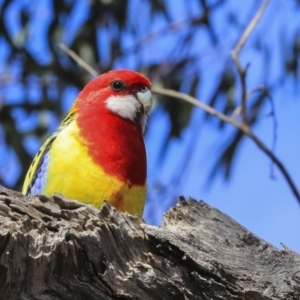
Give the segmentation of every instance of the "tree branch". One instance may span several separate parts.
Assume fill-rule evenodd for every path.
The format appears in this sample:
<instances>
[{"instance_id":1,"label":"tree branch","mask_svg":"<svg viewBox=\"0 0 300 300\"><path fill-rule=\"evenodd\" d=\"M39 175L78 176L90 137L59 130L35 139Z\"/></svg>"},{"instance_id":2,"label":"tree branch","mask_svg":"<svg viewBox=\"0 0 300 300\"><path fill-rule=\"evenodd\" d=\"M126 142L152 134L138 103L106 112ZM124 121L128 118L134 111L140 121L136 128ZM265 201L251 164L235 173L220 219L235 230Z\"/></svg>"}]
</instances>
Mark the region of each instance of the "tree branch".
<instances>
[{"instance_id":1,"label":"tree branch","mask_svg":"<svg viewBox=\"0 0 300 300\"><path fill-rule=\"evenodd\" d=\"M241 84L242 93L241 94L241 110L242 122L247 125L247 118L246 107L247 95L246 80L247 70L249 66L249 64L247 64L245 68L243 68L239 60L239 55L247 40L258 23L262 16L269 2L269 0L265 0L255 15L246 28L238 42L235 48L231 51L232 58L236 67L240 78Z\"/></svg>"},{"instance_id":2,"label":"tree branch","mask_svg":"<svg viewBox=\"0 0 300 300\"><path fill-rule=\"evenodd\" d=\"M174 90L157 87L152 87L152 89L151 89L153 93L158 95L171 97L179 99L189 103L195 106L200 108L206 112L214 116L227 123L229 123L241 130L246 134L248 134L248 130L249 128L240 123L233 118L226 115L218 111L212 107L201 101L187 94L182 93Z\"/></svg>"},{"instance_id":3,"label":"tree branch","mask_svg":"<svg viewBox=\"0 0 300 300\"><path fill-rule=\"evenodd\" d=\"M69 48L63 43L60 43L59 46L60 48L72 58L73 58L73 60L77 62L78 66L79 65L94 77L98 76L98 72L94 69L82 59L73 51Z\"/></svg>"},{"instance_id":4,"label":"tree branch","mask_svg":"<svg viewBox=\"0 0 300 300\"><path fill-rule=\"evenodd\" d=\"M41 195L30 197L0 187L0 287L0 299L20 299L75 300L84 299L95 300L132 299L154 300L190 300L219 299L238 300L260 300L299 299L300 295L300 256L288 249L281 251L254 235L229 217L203 202L197 202L191 198L188 202L181 196L180 203L165 214L162 225L158 227L145 224L142 219L118 211L105 202L101 210L58 195L49 198Z\"/></svg>"},{"instance_id":5,"label":"tree branch","mask_svg":"<svg viewBox=\"0 0 300 300\"><path fill-rule=\"evenodd\" d=\"M286 168L283 164L272 151L253 133L251 129L248 125L241 122L238 122L235 118L226 116L226 115L216 110L212 107L200 101L193 97L183 93L178 92L173 90L155 87L152 87L153 92L159 95L173 97L187 102L202 109L212 115L215 116L221 120L234 126L240 130L252 140L258 147L260 149L271 159L281 172L286 180L298 202L300 205L300 195L295 183Z\"/></svg>"}]
</instances>

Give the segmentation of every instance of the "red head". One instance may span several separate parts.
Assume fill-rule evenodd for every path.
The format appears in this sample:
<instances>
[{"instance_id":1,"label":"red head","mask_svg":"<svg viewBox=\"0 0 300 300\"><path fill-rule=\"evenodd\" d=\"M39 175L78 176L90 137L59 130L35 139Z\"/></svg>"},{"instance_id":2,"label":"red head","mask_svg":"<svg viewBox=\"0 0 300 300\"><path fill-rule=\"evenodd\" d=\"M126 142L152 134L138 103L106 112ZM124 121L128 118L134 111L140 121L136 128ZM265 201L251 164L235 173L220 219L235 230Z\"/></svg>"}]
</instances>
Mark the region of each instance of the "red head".
<instances>
[{"instance_id":1,"label":"red head","mask_svg":"<svg viewBox=\"0 0 300 300\"><path fill-rule=\"evenodd\" d=\"M103 111L108 110L108 112L116 114L123 118L128 119L134 122L141 124L144 129L148 113L152 105L151 83L147 78L140 73L128 70L113 70L98 77L86 85L79 95L78 103L74 106L85 106L88 110L90 108Z\"/></svg>"}]
</instances>

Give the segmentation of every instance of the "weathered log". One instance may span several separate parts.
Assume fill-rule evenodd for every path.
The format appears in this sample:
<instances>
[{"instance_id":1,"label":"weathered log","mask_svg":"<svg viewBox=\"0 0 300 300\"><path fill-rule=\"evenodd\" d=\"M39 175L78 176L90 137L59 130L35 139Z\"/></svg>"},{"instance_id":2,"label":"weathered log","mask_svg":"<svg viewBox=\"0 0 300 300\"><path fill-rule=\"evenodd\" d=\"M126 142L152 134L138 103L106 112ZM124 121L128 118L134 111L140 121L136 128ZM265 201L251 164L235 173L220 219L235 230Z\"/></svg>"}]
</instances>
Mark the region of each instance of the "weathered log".
<instances>
[{"instance_id":1,"label":"weathered log","mask_svg":"<svg viewBox=\"0 0 300 300\"><path fill-rule=\"evenodd\" d=\"M139 299L143 300L154 299L246 299L250 300L285 299L300 299L300 255L288 250L279 250L251 233L229 217L203 202L197 202L192 199L188 201L181 199L181 203L171 209L165 214L162 225L158 227L145 224L142 219L118 211L106 203L100 210L57 195L53 197L37 196L30 198L4 188L0 188L0 299L41 299L45 300L62 299L68 300L85 299Z\"/></svg>"}]
</instances>

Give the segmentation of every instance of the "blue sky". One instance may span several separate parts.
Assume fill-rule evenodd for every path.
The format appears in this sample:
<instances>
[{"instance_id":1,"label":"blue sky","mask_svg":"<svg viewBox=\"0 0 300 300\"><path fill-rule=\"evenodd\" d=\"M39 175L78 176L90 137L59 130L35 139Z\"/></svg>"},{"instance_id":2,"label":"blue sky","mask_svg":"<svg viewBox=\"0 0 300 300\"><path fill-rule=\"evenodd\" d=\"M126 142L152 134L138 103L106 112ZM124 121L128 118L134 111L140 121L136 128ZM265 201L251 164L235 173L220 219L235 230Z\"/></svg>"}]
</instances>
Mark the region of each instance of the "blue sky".
<instances>
[{"instance_id":1,"label":"blue sky","mask_svg":"<svg viewBox=\"0 0 300 300\"><path fill-rule=\"evenodd\" d=\"M163 138L167 135L169 127L168 119L160 107L156 106L151 114L146 141L148 157L149 197L144 216L149 223L159 224L162 216L169 206L177 203L178 195L191 196L198 200L202 200L226 213L254 233L278 247L281 242L300 253L300 207L278 170L275 170L276 180L270 179L270 160L249 140L244 141L238 151L231 180L225 183L221 174L208 186L207 177L224 141L234 130L229 126L221 134L214 124L203 120L203 112L199 109L194 110L189 127L184 130L182 138L172 140L166 151L165 160L160 160ZM241 58L243 65L251 61L247 81L248 89L252 89L260 85L277 81L285 66L279 64L281 55L286 52L290 40L299 29L299 13L292 1L273 0L242 52ZM231 0L212 16L217 35L222 38L219 47L212 47L210 39L204 30L195 32L195 40L190 50L201 57L189 72L197 70L201 76L202 87L198 91L199 99L206 102L221 71L225 68L233 68L230 56L230 51L242 33L237 28L229 27L226 12L235 11L239 17L239 23L246 25L261 1L247 1ZM278 139L275 153L283 162L300 188L299 160L300 140L297 130L300 122L299 79L288 76L282 86L273 92L278 124ZM171 34L147 44L139 54L133 53L125 59L116 62L115 68L136 68L138 61L158 61L174 54L171 48L176 42ZM31 4L32 12L38 12L28 40L33 53L47 64L49 58L45 44L39 42L52 15L48 0L44 0L36 7ZM139 6L132 0L130 11L142 37L165 26L165 21L161 18L151 20L147 7L139 2ZM0 165L3 174L9 183L19 171L18 163L11 150L0 147ZM270 111L270 106L265 105L254 132L271 148L273 131L272 121L267 115ZM42 120L52 133L60 122L53 115L41 114L25 119L21 112L16 112L15 117L20 120L21 128L27 129ZM190 1L191 5L188 9L184 8L185 0L177 0L170 3L172 21L181 21L190 16L200 14L195 1ZM87 15L85 1L79 1L78 7L69 20L68 33L62 34L62 40L67 43L71 40L72 33L80 26L81 22ZM21 86L13 82L1 88L2 92L9 93L8 103L18 103L24 90ZM264 58L252 46L259 35L262 42L271 45L270 55ZM62 97L64 112L68 110L76 96L78 90L70 88ZM109 38L109 33L99 31L99 45L104 59L109 57L108 50L105 46ZM1 41L0 46L0 66L2 71L6 69L1 59L8 55L8 50ZM122 37L123 44L129 48L137 42L128 34ZM27 144L32 154L38 150L39 143L32 137ZM33 80L31 90L37 102L41 94ZM11 31L14 35L21 30L17 21L11 23ZM12 65L10 70L11 76L18 72L18 65ZM15 12L11 9L11 20L17 20ZM271 67L268 72L265 67L266 60L270 62ZM20 1L18 5L30 5L30 1ZM151 28L147 28L145 20L151 21ZM188 83L188 76L181 79ZM136 9L142 13L136 15ZM235 98L239 99L238 90Z\"/></svg>"}]
</instances>

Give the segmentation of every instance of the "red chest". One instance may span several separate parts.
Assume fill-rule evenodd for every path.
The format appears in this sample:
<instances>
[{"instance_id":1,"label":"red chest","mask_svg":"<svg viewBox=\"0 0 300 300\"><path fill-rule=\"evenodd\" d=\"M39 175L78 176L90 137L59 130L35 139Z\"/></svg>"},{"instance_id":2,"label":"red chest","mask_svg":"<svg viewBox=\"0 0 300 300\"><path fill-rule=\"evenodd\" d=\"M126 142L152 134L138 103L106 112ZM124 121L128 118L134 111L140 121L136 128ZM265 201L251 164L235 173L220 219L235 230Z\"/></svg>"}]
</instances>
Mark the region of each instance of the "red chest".
<instances>
[{"instance_id":1,"label":"red chest","mask_svg":"<svg viewBox=\"0 0 300 300\"><path fill-rule=\"evenodd\" d=\"M120 117L108 111L97 110L88 106L83 113L78 113L77 123L83 138L83 142L87 145L89 154L95 163L99 164L107 174L111 175L128 184L128 186L137 185L145 186L146 176L146 155L141 126L129 120Z\"/></svg>"}]
</instances>

